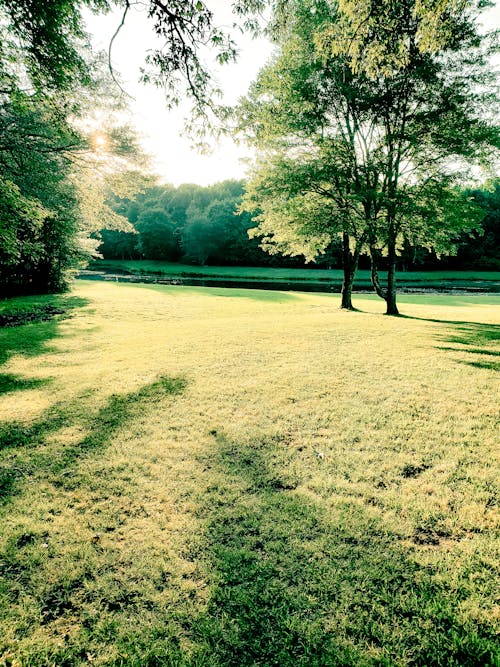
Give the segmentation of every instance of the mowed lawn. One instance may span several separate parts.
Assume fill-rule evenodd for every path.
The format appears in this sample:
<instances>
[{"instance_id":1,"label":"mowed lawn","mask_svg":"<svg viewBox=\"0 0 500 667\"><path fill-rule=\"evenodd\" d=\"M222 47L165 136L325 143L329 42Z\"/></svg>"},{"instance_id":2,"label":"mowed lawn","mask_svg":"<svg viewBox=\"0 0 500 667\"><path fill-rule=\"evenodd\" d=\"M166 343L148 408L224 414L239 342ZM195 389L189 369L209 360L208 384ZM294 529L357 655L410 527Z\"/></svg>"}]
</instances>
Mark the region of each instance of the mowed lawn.
<instances>
[{"instance_id":1,"label":"mowed lawn","mask_svg":"<svg viewBox=\"0 0 500 667\"><path fill-rule=\"evenodd\" d=\"M0 665L7 667L66 667L80 665L146 667L492 666L500 665L498 586L498 490L500 297L401 297L402 318L386 318L382 301L370 296L355 297L359 312L340 312L336 295L77 282L72 293L45 301L68 312L51 319L0 329L0 495ZM0 310L29 308L43 299L2 302Z\"/></svg>"}]
</instances>

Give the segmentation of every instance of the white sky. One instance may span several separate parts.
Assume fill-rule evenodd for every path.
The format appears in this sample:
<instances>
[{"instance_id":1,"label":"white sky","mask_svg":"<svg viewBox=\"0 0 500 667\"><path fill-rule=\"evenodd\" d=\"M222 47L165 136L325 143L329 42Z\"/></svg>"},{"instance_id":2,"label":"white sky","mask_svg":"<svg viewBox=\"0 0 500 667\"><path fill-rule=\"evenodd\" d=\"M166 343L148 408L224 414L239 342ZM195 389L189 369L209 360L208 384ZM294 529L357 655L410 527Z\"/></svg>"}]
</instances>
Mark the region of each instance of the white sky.
<instances>
[{"instance_id":1,"label":"white sky","mask_svg":"<svg viewBox=\"0 0 500 667\"><path fill-rule=\"evenodd\" d=\"M133 122L142 138L143 147L153 158L153 169L162 181L178 185L182 183L195 183L206 185L230 178L244 178L245 166L241 160L250 154L243 146L237 146L228 138L222 140L210 155L202 155L191 149L189 140L182 136L183 120L189 109L189 105L170 111L166 107L162 92L151 85L144 85L139 82L140 72L147 50L154 46L155 40L151 24L138 11L130 11L125 24L114 43L112 57L114 68L120 73L124 88L134 99L129 101ZM263 39L253 40L248 35L236 35L240 53L237 63L218 68L217 78L225 93L225 102L232 103L246 93L249 85L271 54L271 45ZM88 15L88 30L93 36L94 47L107 50L110 40L121 20L121 11L103 16ZM206 4L213 10L216 17L215 23L219 25L232 24L231 0L206 0ZM500 28L500 4L486 13L484 22L488 29Z\"/></svg>"},{"instance_id":2,"label":"white sky","mask_svg":"<svg viewBox=\"0 0 500 667\"><path fill-rule=\"evenodd\" d=\"M126 22L113 44L112 57L113 67L118 72L125 91L133 97L128 102L132 115L132 121L141 135L143 148L153 157L153 169L162 181L178 185L182 183L195 183L206 185L227 179L244 177L245 167L240 158L248 157L248 149L237 145L229 138L222 139L210 155L202 155L191 148L189 139L182 136L185 116L189 113L189 103L174 110L167 110L162 91L153 86L140 83L140 68L143 64L147 50L154 47L155 39L151 23L137 11L130 11ZM263 39L253 40L247 35L235 35L240 52L237 64L226 65L217 69L217 79L225 94L224 102L232 103L246 93L249 85L271 53L271 45ZM92 34L94 48L107 50L109 43L121 20L122 11L102 16L86 15L88 31ZM213 0L205 3L215 12L217 25L231 25L234 18L228 9L231 3L227 0Z\"/></svg>"}]
</instances>

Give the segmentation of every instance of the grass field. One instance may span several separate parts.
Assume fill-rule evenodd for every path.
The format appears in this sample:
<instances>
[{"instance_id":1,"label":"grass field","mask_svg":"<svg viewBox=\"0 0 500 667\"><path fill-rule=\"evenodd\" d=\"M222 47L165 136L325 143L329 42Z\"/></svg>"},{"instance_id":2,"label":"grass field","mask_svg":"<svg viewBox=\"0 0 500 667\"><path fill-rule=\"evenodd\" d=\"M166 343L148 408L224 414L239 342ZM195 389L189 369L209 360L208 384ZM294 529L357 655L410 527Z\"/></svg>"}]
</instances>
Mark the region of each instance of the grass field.
<instances>
[{"instance_id":1,"label":"grass field","mask_svg":"<svg viewBox=\"0 0 500 667\"><path fill-rule=\"evenodd\" d=\"M134 667L353 667L491 667L500 665L498 578L498 432L500 297L401 296L402 318L385 317L381 300L365 295L354 299L359 312L341 312L335 295L78 282L71 294L0 302L0 314L40 313L25 324L0 329L0 393L0 666L5 667L65 667L83 665ZM67 311L45 320L45 312Z\"/></svg>"},{"instance_id":2,"label":"grass field","mask_svg":"<svg viewBox=\"0 0 500 667\"><path fill-rule=\"evenodd\" d=\"M311 283L319 283L332 282L342 284L343 270L278 268L261 267L197 266L168 262L148 260L97 260L89 268L94 270L109 271L122 271L137 275L143 274L162 275L172 277L205 278L238 281L258 280L263 282L270 281L278 282L285 281ZM412 272L398 272L399 283L407 285L430 284L452 285L458 283L474 283L478 281L500 282L500 272L472 271L454 271ZM370 286L370 272L366 270L357 271L356 285ZM384 279L386 274L382 271L379 276Z\"/></svg>"}]
</instances>

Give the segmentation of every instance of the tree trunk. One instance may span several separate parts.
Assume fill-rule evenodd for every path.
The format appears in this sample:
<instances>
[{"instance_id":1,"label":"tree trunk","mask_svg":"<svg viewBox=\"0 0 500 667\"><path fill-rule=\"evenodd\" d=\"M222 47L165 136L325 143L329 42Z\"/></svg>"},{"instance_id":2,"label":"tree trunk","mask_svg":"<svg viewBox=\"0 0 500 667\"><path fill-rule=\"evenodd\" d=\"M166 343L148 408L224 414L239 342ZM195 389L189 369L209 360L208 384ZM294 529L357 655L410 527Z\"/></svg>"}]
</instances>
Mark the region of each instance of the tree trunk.
<instances>
[{"instance_id":1,"label":"tree trunk","mask_svg":"<svg viewBox=\"0 0 500 667\"><path fill-rule=\"evenodd\" d=\"M371 273L371 281L374 288L378 296L386 301L387 301L387 293L382 287L379 280L378 271L378 253L375 247L371 246L370 247Z\"/></svg>"},{"instance_id":2,"label":"tree trunk","mask_svg":"<svg viewBox=\"0 0 500 667\"><path fill-rule=\"evenodd\" d=\"M344 232L343 235L343 282L341 292L341 309L355 310L352 304L352 292L354 279L357 268L359 257L359 252L356 250L354 254L351 253L348 234Z\"/></svg>"},{"instance_id":3,"label":"tree trunk","mask_svg":"<svg viewBox=\"0 0 500 667\"><path fill-rule=\"evenodd\" d=\"M352 279L350 274L344 266L344 277L341 292L341 309L354 310L352 303Z\"/></svg>"},{"instance_id":4,"label":"tree trunk","mask_svg":"<svg viewBox=\"0 0 500 667\"><path fill-rule=\"evenodd\" d=\"M398 315L399 313L396 302L396 280L395 276L396 270L396 258L395 243L391 242L388 247L388 266L387 289L383 289L380 283L378 273L378 252L374 247L370 247L371 267L371 282L378 296L386 301L386 314L391 315Z\"/></svg>"},{"instance_id":5,"label":"tree trunk","mask_svg":"<svg viewBox=\"0 0 500 667\"><path fill-rule=\"evenodd\" d=\"M387 305L386 314L391 315L398 315L399 313L396 302L396 247L395 240L391 239L388 245L388 273L387 282L386 303Z\"/></svg>"}]
</instances>

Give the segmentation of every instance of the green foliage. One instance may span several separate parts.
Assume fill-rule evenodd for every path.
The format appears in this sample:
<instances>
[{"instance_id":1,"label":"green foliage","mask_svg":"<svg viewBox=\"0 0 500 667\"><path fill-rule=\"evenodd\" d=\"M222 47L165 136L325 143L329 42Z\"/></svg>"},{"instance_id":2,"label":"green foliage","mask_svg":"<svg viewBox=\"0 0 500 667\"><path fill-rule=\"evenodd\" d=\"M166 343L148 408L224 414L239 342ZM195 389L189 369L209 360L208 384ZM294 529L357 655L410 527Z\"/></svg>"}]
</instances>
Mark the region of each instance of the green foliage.
<instances>
[{"instance_id":1,"label":"green foliage","mask_svg":"<svg viewBox=\"0 0 500 667\"><path fill-rule=\"evenodd\" d=\"M178 254L178 247L175 235L175 227L163 209L148 209L139 215L136 225L136 229L139 233L137 249L141 255L153 259L161 259L172 260L177 258Z\"/></svg>"},{"instance_id":2,"label":"green foliage","mask_svg":"<svg viewBox=\"0 0 500 667\"><path fill-rule=\"evenodd\" d=\"M109 208L106 199L113 194L127 196L122 187L116 188L109 177L114 166L125 172L131 160L140 163L136 138L130 128L109 124L101 134L85 139L82 124L76 131L74 121L95 107L95 96L109 104L113 97L106 88L106 77L102 74L103 60L90 54L82 16L83 7L102 13L116 6L124 8L124 21L132 4L121 0L58 0L51 2L0 0L0 164L2 171L1 233L4 247L0 262L4 293L60 290L65 288L68 273L82 258L95 255L97 239L89 237L103 227L125 231L132 229L124 217ZM210 73L199 57L199 50L209 45L221 63L235 58L237 48L231 38L214 25L212 13L203 2L170 0L166 4L151 0L147 13L154 32L166 40L163 48L150 53L148 60L153 70L144 74L144 80L153 80L164 87L169 101L176 104L182 80L195 102L196 113L204 117L214 98L215 92ZM240 0L234 7L236 15L249 17L263 8L261 0ZM84 153L87 159L76 164L75 156ZM102 160L105 151L109 161Z\"/></svg>"},{"instance_id":3,"label":"green foliage","mask_svg":"<svg viewBox=\"0 0 500 667\"><path fill-rule=\"evenodd\" d=\"M320 51L346 58L352 71L366 73L370 78L391 77L414 65L418 55L437 54L443 51L477 47L478 43L475 21L480 11L492 5L489 1L435 0L428 2L406 0L396 3L385 0L374 3L369 0L338 0L338 20L319 31L316 36L316 43Z\"/></svg>"},{"instance_id":4,"label":"green foliage","mask_svg":"<svg viewBox=\"0 0 500 667\"><path fill-rule=\"evenodd\" d=\"M101 230L99 234L99 252L102 257L125 260L136 259L140 257L137 247L137 233L132 233L122 232L111 230Z\"/></svg>"},{"instance_id":5,"label":"green foliage","mask_svg":"<svg viewBox=\"0 0 500 667\"><path fill-rule=\"evenodd\" d=\"M467 235L462 235L457 242L457 257L449 264L466 268L474 266L487 270L498 270L500 266L500 183L498 179L487 184L481 189L477 189L467 192L474 202L482 211L484 216L480 230Z\"/></svg>"},{"instance_id":6,"label":"green foliage","mask_svg":"<svg viewBox=\"0 0 500 667\"><path fill-rule=\"evenodd\" d=\"M227 114L227 109L215 103L220 91L203 56L208 46L216 63L223 64L234 61L237 56L237 45L229 29L217 27L212 11L202 0L149 0L141 7L127 0L52 0L46 3L33 0L0 0L0 13L1 23L10 39L21 45L24 52L24 65L33 84L41 90L48 86L54 90L72 89L76 79L86 86L92 82L95 73L84 53L88 42L81 10L88 8L95 13L104 13L116 8L122 11L122 21L117 26L117 33L126 20L133 21L133 12L138 11L147 16L153 34L160 38L162 45L149 51L142 73L142 80L164 88L168 105L177 105L182 94L190 96L193 102L193 133L199 128L198 121L207 121L212 110L223 116ZM231 5L238 28L256 33L260 28L263 10L269 7L280 15L283 0L238 0Z\"/></svg>"},{"instance_id":7,"label":"green foliage","mask_svg":"<svg viewBox=\"0 0 500 667\"><path fill-rule=\"evenodd\" d=\"M87 138L82 117L95 108L94 95L99 93L108 107L108 115L112 118L113 96L107 94L105 77L100 79L102 72L93 71L92 55L78 48L81 57L96 76L91 80L83 79L83 85L74 81L72 90L67 89L54 64L54 79L42 76L45 66L41 63L38 72L31 71L36 59L26 42L22 50L14 42L14 37L28 19L23 14L16 29L5 21L0 30L5 40L0 51L0 166L2 173L0 188L0 225L3 244L0 258L1 294L54 292L66 289L69 273L88 258L95 255L96 241L89 236L104 226L116 229L131 229L128 221L111 210L105 201L109 191L130 192L130 184L126 187L127 173L132 157L140 156L134 134L127 127L121 128L110 120L105 129L108 136L99 135L106 148L98 148L93 136ZM32 12L33 30L37 19L37 11L45 12L36 4ZM125 172L119 179L112 174L118 169ZM67 61L68 70L64 77L71 72L73 65ZM76 48L69 34L64 38ZM133 180L141 182L136 173ZM47 8L47 17L53 9ZM42 31L34 41L41 39Z\"/></svg>"},{"instance_id":8,"label":"green foliage","mask_svg":"<svg viewBox=\"0 0 500 667\"><path fill-rule=\"evenodd\" d=\"M247 185L241 209L255 215L255 220L260 224L249 232L253 238L261 238L261 247L271 254L302 255L308 261L315 261L329 248L342 231L351 229L351 219L342 205L336 199L334 187L329 186L326 174L331 166L326 161L305 152L300 155L296 155L294 159L279 155L258 164Z\"/></svg>"},{"instance_id":9,"label":"green foliage","mask_svg":"<svg viewBox=\"0 0 500 667\"><path fill-rule=\"evenodd\" d=\"M445 177L441 178L428 179L417 185L407 185L399 195L399 202L404 211L399 222L397 241L398 254L402 253L406 244L413 248L427 251L439 259L443 254L449 256L456 254L460 235L466 236L480 230L485 212L466 191L453 186L453 180ZM373 246L379 245L381 253L385 253L389 242L388 228L382 219L382 224L375 228Z\"/></svg>"},{"instance_id":10,"label":"green foliage","mask_svg":"<svg viewBox=\"0 0 500 667\"><path fill-rule=\"evenodd\" d=\"M241 198L241 188L238 187L239 193L224 192L224 188L217 189L212 188L214 198L205 208L189 207L186 213L188 221L181 234L181 242L186 258L197 264L205 264L208 259L213 263L231 263L243 259L238 252L238 243L244 242L247 248L239 248L244 252L251 249L251 244L245 234L247 217L243 214L236 215L236 207Z\"/></svg>"},{"instance_id":11,"label":"green foliage","mask_svg":"<svg viewBox=\"0 0 500 667\"><path fill-rule=\"evenodd\" d=\"M47 86L58 90L72 88L76 78L87 84L90 80L88 62L82 54L82 46L85 42L85 35L80 11L82 3L71 0L51 0L51 2L38 2L34 0L0 0L0 15L2 19L2 25L9 38L20 44L23 50L23 61L32 82L41 91ZM95 9L104 8L109 4L104 0L85 0L85 4ZM4 49L1 56L5 56Z\"/></svg>"},{"instance_id":12,"label":"green foliage","mask_svg":"<svg viewBox=\"0 0 500 667\"><path fill-rule=\"evenodd\" d=\"M64 287L67 268L73 264L78 254L75 239L78 227L78 214L76 194L68 180L69 166L68 155L81 146L81 138L68 124L58 104L61 100L37 94L29 94L13 88L9 95L0 97L0 163L3 174L0 196L0 218L4 236L9 238L1 258L2 294L20 292L57 291Z\"/></svg>"},{"instance_id":13,"label":"green foliage","mask_svg":"<svg viewBox=\"0 0 500 667\"><path fill-rule=\"evenodd\" d=\"M119 215L124 216L132 223L137 234L135 240L133 235L121 232L101 232L103 240L100 251L106 259L134 258L139 255L146 259L175 261L182 257L184 261L195 264L258 264L270 262L255 242L248 238L248 230L255 224L248 213L236 212L243 194L243 183L236 181L226 181L207 187L187 184L174 188L170 186L155 186L147 188L133 198L122 198L114 197L112 207Z\"/></svg>"},{"instance_id":14,"label":"green foliage","mask_svg":"<svg viewBox=\"0 0 500 667\"><path fill-rule=\"evenodd\" d=\"M373 262L383 247L390 265L387 291L376 289L388 302L388 311L396 312L394 271L398 253L405 243L418 243L439 252L452 250L461 229L469 232L481 218L475 208L460 196L457 189L467 181L470 166L494 165L497 159L500 135L490 112L497 99L488 57L496 50L494 36L480 34L476 17L483 4L450 2L425 4L409 0L397 4L341 1L335 7L329 3L300 0L277 39L280 49L273 61L262 71L240 108L241 124L248 137L263 153L249 190L249 204L262 209L260 226L266 246L287 241L293 252L303 252L296 240L307 236L310 226L308 199L319 196L334 214L317 219L326 234L341 231L357 251L369 246ZM289 196L305 198L301 206L291 206Z\"/></svg>"},{"instance_id":15,"label":"green foliage","mask_svg":"<svg viewBox=\"0 0 500 667\"><path fill-rule=\"evenodd\" d=\"M19 189L14 183L0 179L0 266L5 270L23 262L36 262L42 254L41 242L37 242L45 219L48 214L36 200L30 200L22 196Z\"/></svg>"}]
</instances>

